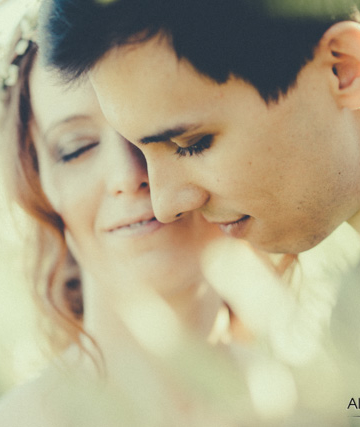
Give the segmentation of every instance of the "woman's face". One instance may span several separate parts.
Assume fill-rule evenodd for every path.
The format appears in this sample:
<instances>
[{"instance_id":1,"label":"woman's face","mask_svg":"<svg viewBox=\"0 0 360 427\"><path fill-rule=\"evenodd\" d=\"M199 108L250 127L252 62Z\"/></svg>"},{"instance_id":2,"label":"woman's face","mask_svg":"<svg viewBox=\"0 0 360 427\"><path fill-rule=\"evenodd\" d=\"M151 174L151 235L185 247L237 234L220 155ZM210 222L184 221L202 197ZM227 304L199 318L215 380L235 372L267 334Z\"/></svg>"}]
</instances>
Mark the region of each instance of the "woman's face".
<instances>
[{"instance_id":1,"label":"woman's face","mask_svg":"<svg viewBox=\"0 0 360 427\"><path fill-rule=\"evenodd\" d=\"M88 81L66 87L56 76L35 63L30 79L30 90L33 115L31 130L39 160L41 185L51 204L64 221L67 240L81 266L98 277L104 277L108 280L135 280L154 283L158 290L171 293L196 282L200 279L199 258L205 244L219 234L217 227L206 222L199 214L188 215L171 224L161 224L154 217L151 201L145 160L141 152L110 127L103 116L92 88Z\"/></svg>"}]
</instances>

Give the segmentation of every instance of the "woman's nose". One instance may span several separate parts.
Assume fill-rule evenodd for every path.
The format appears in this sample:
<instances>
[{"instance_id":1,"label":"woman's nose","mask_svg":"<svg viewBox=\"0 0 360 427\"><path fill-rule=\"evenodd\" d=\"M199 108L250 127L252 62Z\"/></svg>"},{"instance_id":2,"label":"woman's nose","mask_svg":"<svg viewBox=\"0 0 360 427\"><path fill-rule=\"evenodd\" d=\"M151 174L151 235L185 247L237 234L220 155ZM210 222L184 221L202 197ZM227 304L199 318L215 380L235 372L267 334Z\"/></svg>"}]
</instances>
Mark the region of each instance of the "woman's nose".
<instances>
[{"instance_id":1,"label":"woman's nose","mask_svg":"<svg viewBox=\"0 0 360 427\"><path fill-rule=\"evenodd\" d=\"M121 137L119 137L117 143L113 145L113 149L107 153L108 155L108 162L103 167L105 168L104 172L106 176L106 181L108 193L113 196L124 193L129 194L134 194L140 191L149 191L149 183L146 164L146 160L140 150Z\"/></svg>"}]
</instances>

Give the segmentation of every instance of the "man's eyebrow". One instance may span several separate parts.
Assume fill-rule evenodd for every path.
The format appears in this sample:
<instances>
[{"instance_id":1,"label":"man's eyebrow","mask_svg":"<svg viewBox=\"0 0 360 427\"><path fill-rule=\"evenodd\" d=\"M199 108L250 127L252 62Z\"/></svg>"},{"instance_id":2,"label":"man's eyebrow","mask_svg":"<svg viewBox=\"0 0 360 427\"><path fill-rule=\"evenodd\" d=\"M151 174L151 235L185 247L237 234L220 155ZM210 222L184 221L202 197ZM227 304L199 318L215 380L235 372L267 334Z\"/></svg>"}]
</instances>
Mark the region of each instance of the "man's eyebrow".
<instances>
[{"instance_id":1,"label":"man's eyebrow","mask_svg":"<svg viewBox=\"0 0 360 427\"><path fill-rule=\"evenodd\" d=\"M162 131L160 133L153 135L144 137L139 140L140 143L145 144L153 143L164 142L168 141L173 138L178 137L191 130L193 130L201 126L199 125L195 125L191 124L193 125L184 125Z\"/></svg>"}]
</instances>

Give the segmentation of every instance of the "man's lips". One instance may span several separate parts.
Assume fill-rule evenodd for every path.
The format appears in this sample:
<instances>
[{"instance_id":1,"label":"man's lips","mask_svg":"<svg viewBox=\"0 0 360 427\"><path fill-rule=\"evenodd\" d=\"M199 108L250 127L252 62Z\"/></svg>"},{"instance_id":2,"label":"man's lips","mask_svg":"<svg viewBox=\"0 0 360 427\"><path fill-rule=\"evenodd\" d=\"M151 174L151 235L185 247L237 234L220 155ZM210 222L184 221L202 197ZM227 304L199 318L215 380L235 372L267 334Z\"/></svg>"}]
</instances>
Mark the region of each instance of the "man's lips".
<instances>
[{"instance_id":1,"label":"man's lips","mask_svg":"<svg viewBox=\"0 0 360 427\"><path fill-rule=\"evenodd\" d=\"M227 222L225 222L217 223L221 226L227 226L234 225L240 222L247 220L247 219L251 217L248 215L243 215L240 219L233 221Z\"/></svg>"},{"instance_id":2,"label":"man's lips","mask_svg":"<svg viewBox=\"0 0 360 427\"><path fill-rule=\"evenodd\" d=\"M244 237L247 228L251 218L249 215L244 215L239 219L233 222L219 223L218 224L220 228L224 233L233 237L240 238Z\"/></svg>"}]
</instances>

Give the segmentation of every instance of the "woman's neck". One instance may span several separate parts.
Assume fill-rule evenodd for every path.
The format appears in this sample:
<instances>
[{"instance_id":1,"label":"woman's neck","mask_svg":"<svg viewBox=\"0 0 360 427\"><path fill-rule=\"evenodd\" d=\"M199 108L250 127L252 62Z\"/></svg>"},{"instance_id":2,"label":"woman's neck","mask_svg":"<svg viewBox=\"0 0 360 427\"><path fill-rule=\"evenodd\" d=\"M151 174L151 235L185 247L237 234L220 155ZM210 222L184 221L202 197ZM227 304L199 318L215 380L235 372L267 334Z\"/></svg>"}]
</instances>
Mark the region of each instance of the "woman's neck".
<instances>
[{"instance_id":1,"label":"woman's neck","mask_svg":"<svg viewBox=\"0 0 360 427\"><path fill-rule=\"evenodd\" d=\"M160 322L166 321L166 315L177 320L183 326L200 337L206 339L210 333L222 302L213 289L209 287L205 281L180 288L167 295L160 295L146 284L129 283L129 286L119 285L115 283L105 285L97 283L88 275L84 280L83 290L84 296L84 307L85 317L84 326L97 342L110 342L112 346L121 340L121 335L125 329L131 329L131 322L143 323L146 328L146 314L151 310L158 314Z\"/></svg>"}]
</instances>

